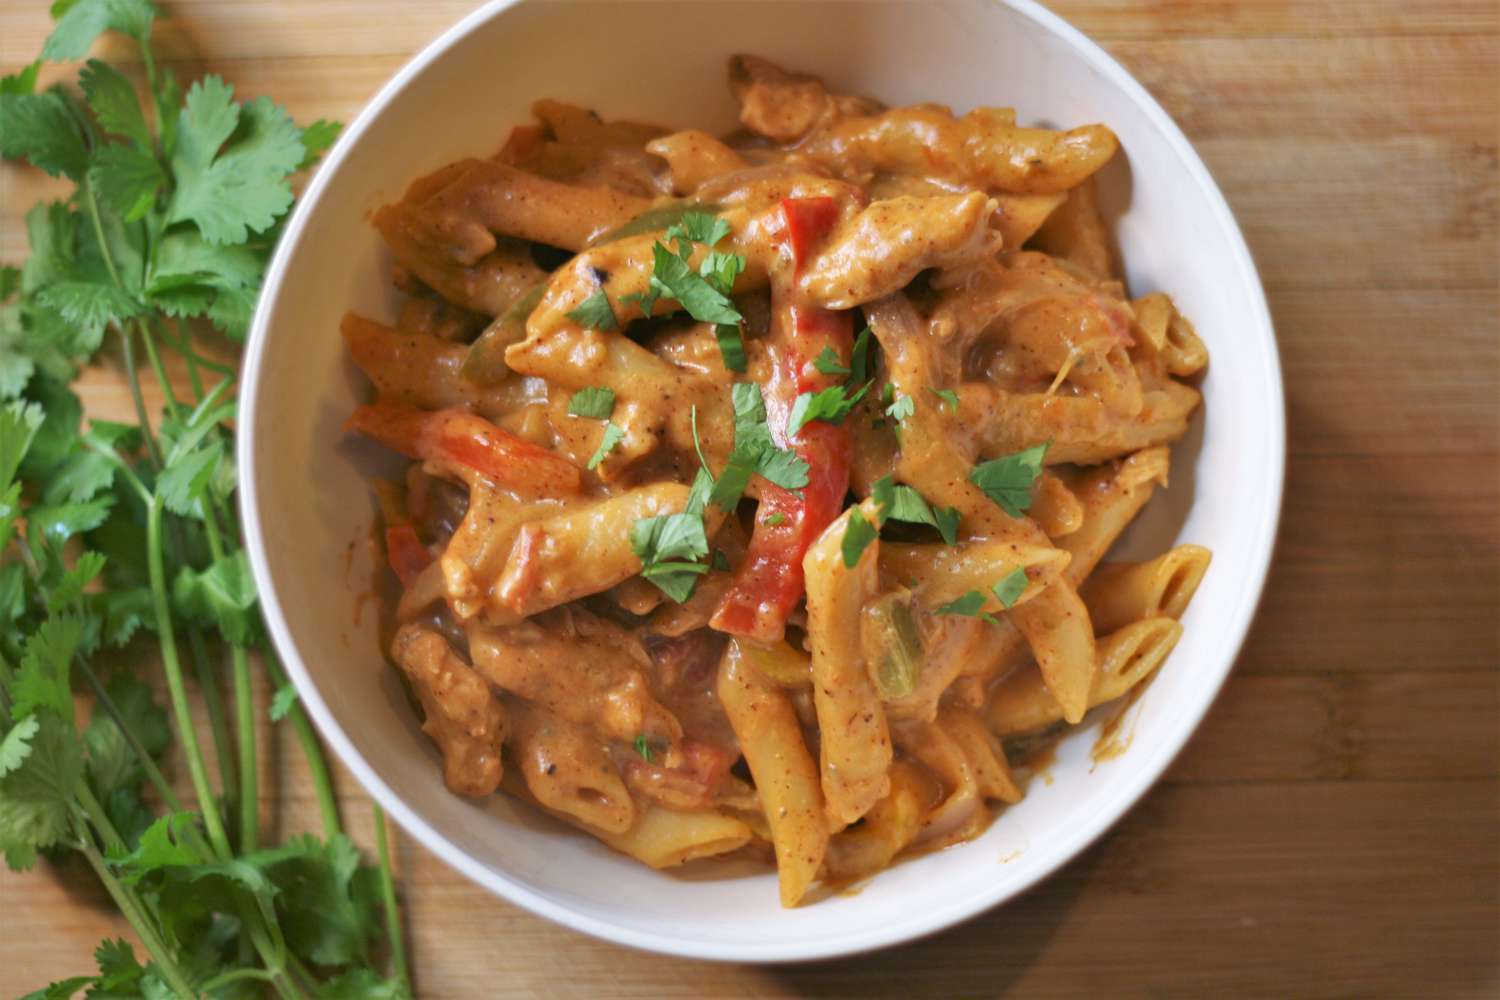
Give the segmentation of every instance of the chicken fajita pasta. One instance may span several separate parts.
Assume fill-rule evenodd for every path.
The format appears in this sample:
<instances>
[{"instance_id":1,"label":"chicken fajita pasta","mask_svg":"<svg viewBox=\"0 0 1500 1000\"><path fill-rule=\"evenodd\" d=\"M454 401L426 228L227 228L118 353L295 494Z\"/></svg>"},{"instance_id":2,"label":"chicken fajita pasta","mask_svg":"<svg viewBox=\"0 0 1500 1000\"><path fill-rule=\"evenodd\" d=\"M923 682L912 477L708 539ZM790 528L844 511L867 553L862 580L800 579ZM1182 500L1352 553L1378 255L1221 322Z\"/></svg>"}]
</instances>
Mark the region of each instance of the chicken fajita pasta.
<instances>
[{"instance_id":1,"label":"chicken fajita pasta","mask_svg":"<svg viewBox=\"0 0 1500 1000\"><path fill-rule=\"evenodd\" d=\"M1022 793L1006 756L1078 724L1092 707L1129 695L1167 658L1210 553L1185 544L1144 563L1103 563L1111 546L1168 476L1168 453L1201 399L1188 380L1208 363L1202 341L1164 293L1127 297L1093 181L1119 145L1103 124L1061 132L1018 126L1013 110L983 107L959 116L935 103L896 108L829 91L820 80L741 55L728 68L743 128L726 137L602 119L587 109L543 99L494 156L458 161L422 178L374 216L407 299L394 326L349 313L340 332L376 391L348 428L412 460L403 479L377 482L386 557L400 587L387 612L385 643L441 756L447 788L466 797L508 792L656 868L737 852L775 861L783 905L796 906L814 885L864 878L901 856L972 838Z\"/></svg>"}]
</instances>

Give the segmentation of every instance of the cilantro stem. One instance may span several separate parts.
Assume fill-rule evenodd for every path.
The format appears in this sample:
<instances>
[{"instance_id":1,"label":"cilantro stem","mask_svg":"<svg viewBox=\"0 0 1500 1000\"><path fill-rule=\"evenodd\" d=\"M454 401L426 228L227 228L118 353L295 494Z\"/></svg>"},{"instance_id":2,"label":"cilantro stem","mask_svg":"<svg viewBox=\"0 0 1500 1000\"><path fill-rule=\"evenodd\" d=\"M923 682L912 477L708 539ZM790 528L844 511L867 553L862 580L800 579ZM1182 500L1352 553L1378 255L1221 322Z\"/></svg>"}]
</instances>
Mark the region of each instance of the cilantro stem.
<instances>
[{"instance_id":1,"label":"cilantro stem","mask_svg":"<svg viewBox=\"0 0 1500 1000\"><path fill-rule=\"evenodd\" d=\"M210 994L215 990L235 982L250 980L274 983L277 975L267 970L256 968L239 968L222 973L209 979L202 983L200 989L204 995Z\"/></svg>"},{"instance_id":2,"label":"cilantro stem","mask_svg":"<svg viewBox=\"0 0 1500 1000\"><path fill-rule=\"evenodd\" d=\"M80 780L75 790L75 795L89 821L99 833L107 850L125 849L126 845L124 841L85 780Z\"/></svg>"},{"instance_id":3,"label":"cilantro stem","mask_svg":"<svg viewBox=\"0 0 1500 1000\"><path fill-rule=\"evenodd\" d=\"M395 893L391 857L388 841L387 819L383 810L377 802L373 807L381 892L385 915L388 939L394 971L407 996L411 996L411 985L405 951L401 918Z\"/></svg>"},{"instance_id":4,"label":"cilantro stem","mask_svg":"<svg viewBox=\"0 0 1500 1000\"><path fill-rule=\"evenodd\" d=\"M79 185L86 198L86 204L101 256L113 283L121 290L125 290L104 233L93 185L86 180Z\"/></svg>"},{"instance_id":5,"label":"cilantro stem","mask_svg":"<svg viewBox=\"0 0 1500 1000\"><path fill-rule=\"evenodd\" d=\"M325 836L330 837L342 832L340 813L330 774L323 751L302 704L298 701L293 704L288 714L306 760L319 805ZM262 661L269 674L273 687L279 689L289 682L266 636L262 634L258 640Z\"/></svg>"},{"instance_id":6,"label":"cilantro stem","mask_svg":"<svg viewBox=\"0 0 1500 1000\"><path fill-rule=\"evenodd\" d=\"M147 514L147 549L149 574L158 635L161 643L162 661L179 736L183 743L191 777L210 841L224 858L233 856L208 778L207 771L188 703L167 596L161 535L163 504L160 495L153 495Z\"/></svg>"},{"instance_id":7,"label":"cilantro stem","mask_svg":"<svg viewBox=\"0 0 1500 1000\"><path fill-rule=\"evenodd\" d=\"M254 700L249 665L245 648L231 642L230 648L236 716L237 755L239 770L238 791L240 851L254 851L258 845L258 811L257 738L255 726ZM224 546L208 503L204 503L206 535L211 557L216 564L224 555Z\"/></svg>"},{"instance_id":8,"label":"cilantro stem","mask_svg":"<svg viewBox=\"0 0 1500 1000\"><path fill-rule=\"evenodd\" d=\"M154 926L147 918L133 893L128 889L111 873L105 860L83 830L80 830L80 849L117 906L140 938L156 969L168 987L179 997L189 1000L197 995L176 965ZM74 820L81 825L81 820Z\"/></svg>"},{"instance_id":9,"label":"cilantro stem","mask_svg":"<svg viewBox=\"0 0 1500 1000\"><path fill-rule=\"evenodd\" d=\"M228 800L239 801L240 795L237 765L230 736L226 704L220 685L218 665L213 662L201 629L190 623L185 629L191 658L207 716L224 795ZM175 556L181 549L179 533L174 530L169 555L176 562Z\"/></svg>"},{"instance_id":10,"label":"cilantro stem","mask_svg":"<svg viewBox=\"0 0 1500 1000\"><path fill-rule=\"evenodd\" d=\"M258 807L257 742L253 694L250 671L245 649L237 645L231 645L231 660L235 691L236 725L238 740L240 826L240 850L248 852L258 847Z\"/></svg>"},{"instance_id":11,"label":"cilantro stem","mask_svg":"<svg viewBox=\"0 0 1500 1000\"><path fill-rule=\"evenodd\" d=\"M74 662L89 684L95 697L95 704L103 709L115 723L147 776L168 808L174 812L182 812L183 806L153 758L127 723L119 709L98 676L82 657Z\"/></svg>"},{"instance_id":12,"label":"cilantro stem","mask_svg":"<svg viewBox=\"0 0 1500 1000\"><path fill-rule=\"evenodd\" d=\"M133 335L128 327L117 326L121 341L122 358L126 373L126 379L142 435L150 460L155 467L160 469L163 463L159 445L152 430L140 385L139 374L134 355Z\"/></svg>"}]
</instances>

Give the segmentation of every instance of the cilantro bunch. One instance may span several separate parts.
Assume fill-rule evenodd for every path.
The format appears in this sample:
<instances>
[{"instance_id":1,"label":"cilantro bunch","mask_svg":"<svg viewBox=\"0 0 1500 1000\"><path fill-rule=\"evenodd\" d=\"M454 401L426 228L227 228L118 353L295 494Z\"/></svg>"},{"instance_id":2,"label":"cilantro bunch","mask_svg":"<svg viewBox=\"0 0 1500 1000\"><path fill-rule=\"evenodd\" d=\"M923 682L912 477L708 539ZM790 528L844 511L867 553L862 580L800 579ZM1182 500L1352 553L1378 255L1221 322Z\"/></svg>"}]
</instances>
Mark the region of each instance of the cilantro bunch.
<instances>
[{"instance_id":1,"label":"cilantro bunch","mask_svg":"<svg viewBox=\"0 0 1500 1000\"><path fill-rule=\"evenodd\" d=\"M0 153L74 182L70 198L36 205L25 217L31 254L24 266L0 268L0 848L12 869L31 868L40 856L75 851L87 861L141 941L143 957L126 941L103 941L95 953L99 972L51 984L32 997L174 997L393 998L410 996L382 816L376 815L379 867L366 864L342 827L323 752L265 637L234 506L235 369L199 350L207 323L234 341L245 334L269 255L293 198L290 177L313 162L338 134L331 122L300 128L269 98L237 103L231 85L209 75L186 89L154 57L150 39L157 12L149 0L59 0L41 60L0 81ZM268 712L295 727L321 806L323 833L263 845L258 815L257 704L252 694L256 653L276 692ZM87 420L70 383L102 347L116 360L135 406L134 424ZM77 61L106 30L138 43L145 88L109 62L89 59L78 74L78 88L36 88L43 61ZM104 667L107 650L148 639L160 664L159 677ZM163 772L162 756L175 737L186 761L192 794L180 796ZM169 353L182 359L191 391L180 396L166 374ZM166 403L155 421L145 402L152 381ZM189 707L189 681L202 697L201 719Z\"/></svg>"}]
</instances>

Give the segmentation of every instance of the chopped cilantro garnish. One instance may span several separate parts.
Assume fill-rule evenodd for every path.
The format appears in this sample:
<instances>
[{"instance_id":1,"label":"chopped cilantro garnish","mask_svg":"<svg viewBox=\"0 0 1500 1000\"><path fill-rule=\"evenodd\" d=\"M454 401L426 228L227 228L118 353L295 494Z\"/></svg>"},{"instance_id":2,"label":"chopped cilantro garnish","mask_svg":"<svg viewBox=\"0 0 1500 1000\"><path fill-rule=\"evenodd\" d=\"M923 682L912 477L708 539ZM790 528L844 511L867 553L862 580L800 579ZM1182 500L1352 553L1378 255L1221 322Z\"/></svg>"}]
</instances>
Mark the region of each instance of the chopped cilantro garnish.
<instances>
[{"instance_id":1,"label":"chopped cilantro garnish","mask_svg":"<svg viewBox=\"0 0 1500 1000\"><path fill-rule=\"evenodd\" d=\"M843 386L835 386L812 393L802 393L794 401L788 420L787 437L795 436L807 422L820 420L833 424L840 424L869 389L871 383L867 383L850 395Z\"/></svg>"},{"instance_id":2,"label":"chopped cilantro garnish","mask_svg":"<svg viewBox=\"0 0 1500 1000\"><path fill-rule=\"evenodd\" d=\"M871 496L878 506L878 518L881 524L888 519L931 525L938 530L946 544L955 545L957 538L957 529L960 517L956 507L933 509L917 490L907 485L894 483L893 477L887 476L873 483Z\"/></svg>"},{"instance_id":3,"label":"chopped cilantro garnish","mask_svg":"<svg viewBox=\"0 0 1500 1000\"><path fill-rule=\"evenodd\" d=\"M866 519L857 507L850 510L848 522L841 543L841 551L844 565L850 569L856 566L868 545L876 539L878 532L877 528Z\"/></svg>"},{"instance_id":4,"label":"chopped cilantro garnish","mask_svg":"<svg viewBox=\"0 0 1500 1000\"><path fill-rule=\"evenodd\" d=\"M928 386L928 391L938 398L941 402L949 407L950 411L956 413L959 405L959 397L957 391L950 389L940 389Z\"/></svg>"},{"instance_id":5,"label":"chopped cilantro garnish","mask_svg":"<svg viewBox=\"0 0 1500 1000\"><path fill-rule=\"evenodd\" d=\"M727 465L715 483L711 500L725 510L731 510L739 501L752 475L759 474L776 485L786 489L799 489L807 485L809 470L807 463L792 451L774 446L767 422L767 416L760 387L753 383L735 383L731 389L735 415L735 436L734 447Z\"/></svg>"},{"instance_id":6,"label":"chopped cilantro garnish","mask_svg":"<svg viewBox=\"0 0 1500 1000\"><path fill-rule=\"evenodd\" d=\"M830 345L825 345L821 352L813 361L814 368L822 374L836 376L846 376L850 374L850 368L841 363L837 354Z\"/></svg>"},{"instance_id":7,"label":"chopped cilantro garnish","mask_svg":"<svg viewBox=\"0 0 1500 1000\"><path fill-rule=\"evenodd\" d=\"M1024 568L1018 567L993 586L992 590L1004 608L1011 609L1027 588L1029 580Z\"/></svg>"},{"instance_id":8,"label":"chopped cilantro garnish","mask_svg":"<svg viewBox=\"0 0 1500 1000\"><path fill-rule=\"evenodd\" d=\"M599 446L588 461L586 467L591 470L595 469L620 442L624 435L623 429L611 422L605 424L603 434Z\"/></svg>"},{"instance_id":9,"label":"chopped cilantro garnish","mask_svg":"<svg viewBox=\"0 0 1500 1000\"><path fill-rule=\"evenodd\" d=\"M741 373L746 371L748 363L740 328L737 324L716 324L714 329L715 335L725 367L732 372Z\"/></svg>"},{"instance_id":10,"label":"chopped cilantro garnish","mask_svg":"<svg viewBox=\"0 0 1500 1000\"><path fill-rule=\"evenodd\" d=\"M612 413L615 401L615 394L611 389L600 387L587 387L571 395L567 411L569 415L597 419L608 419Z\"/></svg>"},{"instance_id":11,"label":"chopped cilantro garnish","mask_svg":"<svg viewBox=\"0 0 1500 1000\"><path fill-rule=\"evenodd\" d=\"M686 601L691 594L698 576L708 571L708 567L696 561L708 554L708 543L702 514L684 512L641 519L632 526L630 537L632 548L642 562L641 574L679 604Z\"/></svg>"},{"instance_id":12,"label":"chopped cilantro garnish","mask_svg":"<svg viewBox=\"0 0 1500 1000\"><path fill-rule=\"evenodd\" d=\"M682 239L711 247L730 234L730 224L710 211L696 210L689 210L682 213L679 220L667 228L662 241L670 244L674 239Z\"/></svg>"},{"instance_id":13,"label":"chopped cilantro garnish","mask_svg":"<svg viewBox=\"0 0 1500 1000\"><path fill-rule=\"evenodd\" d=\"M616 331L619 325L604 289L599 288L577 307L566 313L566 317L584 326L603 331Z\"/></svg>"},{"instance_id":14,"label":"chopped cilantro garnish","mask_svg":"<svg viewBox=\"0 0 1500 1000\"><path fill-rule=\"evenodd\" d=\"M775 512L765 517L765 523L772 526L778 526L786 522L787 518L785 514L781 512Z\"/></svg>"},{"instance_id":15,"label":"chopped cilantro garnish","mask_svg":"<svg viewBox=\"0 0 1500 1000\"><path fill-rule=\"evenodd\" d=\"M958 598L943 605L936 609L936 614L951 614L969 617L977 617L995 624L996 620L992 615L981 611L988 600L986 595L976 590L970 590Z\"/></svg>"},{"instance_id":16,"label":"chopped cilantro garnish","mask_svg":"<svg viewBox=\"0 0 1500 1000\"><path fill-rule=\"evenodd\" d=\"M1051 442L1045 442L1030 448L982 463L971 470L968 478L1011 517L1019 518L1028 511L1032 501L1031 489L1042 468L1043 458Z\"/></svg>"},{"instance_id":17,"label":"chopped cilantro garnish","mask_svg":"<svg viewBox=\"0 0 1500 1000\"><path fill-rule=\"evenodd\" d=\"M653 753L651 745L644 735L639 735L635 738L633 746L636 752L648 763L652 762Z\"/></svg>"},{"instance_id":18,"label":"chopped cilantro garnish","mask_svg":"<svg viewBox=\"0 0 1500 1000\"><path fill-rule=\"evenodd\" d=\"M868 374L868 362L869 350L872 338L872 332L867 325L856 337L851 355L850 372L850 382L856 384L866 381Z\"/></svg>"},{"instance_id":19,"label":"chopped cilantro garnish","mask_svg":"<svg viewBox=\"0 0 1500 1000\"><path fill-rule=\"evenodd\" d=\"M699 268L699 275L709 282L716 289L726 296L731 294L735 281L744 270L747 262L744 256L736 254L728 254L718 251L710 251L704 258Z\"/></svg>"},{"instance_id":20,"label":"chopped cilantro garnish","mask_svg":"<svg viewBox=\"0 0 1500 1000\"><path fill-rule=\"evenodd\" d=\"M885 414L899 423L915 413L915 404L912 397L895 392L894 387L888 385L889 395L888 405L884 409Z\"/></svg>"}]
</instances>

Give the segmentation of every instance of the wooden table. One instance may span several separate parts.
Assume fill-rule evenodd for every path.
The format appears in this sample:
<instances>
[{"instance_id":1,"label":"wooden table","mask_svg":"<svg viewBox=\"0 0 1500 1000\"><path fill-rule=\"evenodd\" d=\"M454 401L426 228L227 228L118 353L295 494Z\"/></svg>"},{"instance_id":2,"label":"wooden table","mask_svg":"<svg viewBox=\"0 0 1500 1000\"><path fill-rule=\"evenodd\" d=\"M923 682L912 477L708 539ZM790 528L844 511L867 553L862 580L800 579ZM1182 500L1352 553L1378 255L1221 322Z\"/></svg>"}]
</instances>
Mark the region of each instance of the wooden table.
<instances>
[{"instance_id":1,"label":"wooden table","mask_svg":"<svg viewBox=\"0 0 1500 1000\"><path fill-rule=\"evenodd\" d=\"M1497 225L1500 15L1494 0L1068 0L1054 6L1131 68L1184 127L1224 188L1261 266L1278 331L1287 381L1291 442L1283 531L1264 607L1232 679L1203 728L1163 782L1097 846L1024 898L929 940L856 959L776 969L704 964L633 953L565 931L490 896L408 841L401 847L405 897L422 997L579 996L663 997L1330 996L1500 996L1500 689L1500 315ZM158 37L183 72L220 71L245 95L272 94L300 120L349 117L415 50L472 6L463 0L199 0L174 3ZM88 968L94 942L121 929L84 870L46 867L24 876L0 875L0 992L10 995ZM10 164L0 171L0 260L23 258L22 212L53 185ZM48 28L43 0L9 0L0 11L0 66L10 72L37 52ZM266 813L283 826L306 824L313 808L298 775L267 773L263 783L282 792ZM89 405L106 411L123 403L112 372L89 377ZM346 778L346 806L368 823L367 801Z\"/></svg>"}]
</instances>

